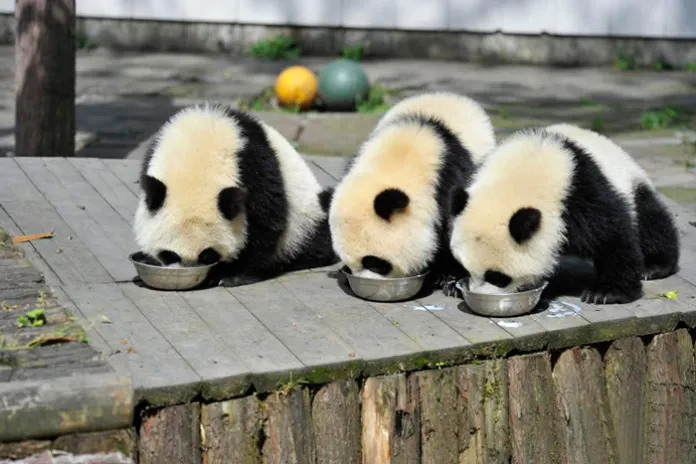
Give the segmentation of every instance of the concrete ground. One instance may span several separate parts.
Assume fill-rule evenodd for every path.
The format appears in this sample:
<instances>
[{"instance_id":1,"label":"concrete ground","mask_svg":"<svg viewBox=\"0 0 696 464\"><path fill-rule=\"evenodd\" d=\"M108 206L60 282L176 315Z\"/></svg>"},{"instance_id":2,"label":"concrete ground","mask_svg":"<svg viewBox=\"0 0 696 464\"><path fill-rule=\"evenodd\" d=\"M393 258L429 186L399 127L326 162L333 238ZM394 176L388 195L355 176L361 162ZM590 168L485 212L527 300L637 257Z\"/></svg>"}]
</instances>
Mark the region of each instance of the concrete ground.
<instances>
[{"instance_id":1,"label":"concrete ground","mask_svg":"<svg viewBox=\"0 0 696 464\"><path fill-rule=\"evenodd\" d=\"M676 200L696 209L696 150L693 115L686 129L641 130L639 123L642 112L672 104L693 110L696 106L696 73L669 71L642 71L620 72L607 68L558 68L512 65L486 65L470 63L418 60L378 60L362 62L370 79L389 89L391 101L428 90L449 90L467 94L482 103L491 116L499 137L519 128L562 121L570 121L605 132L629 150L649 172L662 191ZM242 99L249 99L273 83L278 73L289 64L301 63L318 72L331 58L308 58L293 62L271 62L214 55L116 52L99 49L79 52L77 64L77 155L82 157L141 158L150 137L173 112L184 105L207 100L236 104ZM302 152L329 155L346 155L354 150L379 118L379 114L262 112L258 115L286 135ZM0 47L0 156L12 155L14 104L13 84L14 52L13 47Z\"/></svg>"}]
</instances>

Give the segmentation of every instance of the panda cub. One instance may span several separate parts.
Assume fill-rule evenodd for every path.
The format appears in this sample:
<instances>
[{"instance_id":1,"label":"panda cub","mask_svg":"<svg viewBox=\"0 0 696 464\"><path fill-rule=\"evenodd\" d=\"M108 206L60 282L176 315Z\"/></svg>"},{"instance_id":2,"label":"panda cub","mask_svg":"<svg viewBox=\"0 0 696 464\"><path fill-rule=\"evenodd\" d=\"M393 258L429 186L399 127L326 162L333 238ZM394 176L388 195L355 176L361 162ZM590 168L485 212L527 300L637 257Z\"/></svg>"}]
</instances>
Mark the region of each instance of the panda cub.
<instances>
[{"instance_id":1,"label":"panda cub","mask_svg":"<svg viewBox=\"0 0 696 464\"><path fill-rule=\"evenodd\" d=\"M600 304L632 302L642 296L641 280L667 277L677 271L679 255L678 233L666 208L661 202L646 174L629 155L606 137L568 124L558 124L539 130L522 131L510 137L489 155L469 186L455 189L452 196L452 233L450 245L453 254L471 275L471 286L482 288L488 285L508 292L551 276L562 254L570 254L592 259L595 265L596 282L582 292L582 301ZM449 285L447 293L454 294L455 290Z\"/></svg>"},{"instance_id":2,"label":"panda cub","mask_svg":"<svg viewBox=\"0 0 696 464\"><path fill-rule=\"evenodd\" d=\"M134 222L136 241L146 255L166 266L182 266L219 263L211 272L215 283L230 286L252 283L285 271L331 264L338 261L331 247L326 211L320 205L321 188L307 165L286 139L274 129L243 112L217 105L207 105L180 110L159 131L142 164L140 180L142 191Z\"/></svg>"},{"instance_id":3,"label":"panda cub","mask_svg":"<svg viewBox=\"0 0 696 464\"><path fill-rule=\"evenodd\" d=\"M495 144L492 124L483 109L473 100L456 94L435 92L404 99L384 115L374 130L347 165L346 173L335 188L329 211L329 221L333 246L341 261L355 275L377 278L401 277L415 275L430 269L432 283L438 284L441 275L459 275L462 270L450 254L447 239L448 192L456 185L466 185L476 165Z\"/></svg>"}]
</instances>

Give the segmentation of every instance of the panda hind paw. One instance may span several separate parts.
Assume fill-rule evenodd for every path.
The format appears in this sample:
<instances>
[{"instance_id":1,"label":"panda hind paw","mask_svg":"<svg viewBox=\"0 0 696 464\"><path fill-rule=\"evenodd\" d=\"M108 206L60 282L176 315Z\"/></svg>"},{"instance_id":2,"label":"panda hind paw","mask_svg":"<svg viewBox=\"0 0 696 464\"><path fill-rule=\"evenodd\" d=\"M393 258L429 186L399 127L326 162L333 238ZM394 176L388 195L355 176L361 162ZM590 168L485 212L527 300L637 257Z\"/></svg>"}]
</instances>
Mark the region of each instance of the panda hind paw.
<instances>
[{"instance_id":1,"label":"panda hind paw","mask_svg":"<svg viewBox=\"0 0 696 464\"><path fill-rule=\"evenodd\" d=\"M638 299L642 296L642 289L628 291L616 288L602 287L586 289L582 294L581 301L592 304L622 304L629 303Z\"/></svg>"}]
</instances>

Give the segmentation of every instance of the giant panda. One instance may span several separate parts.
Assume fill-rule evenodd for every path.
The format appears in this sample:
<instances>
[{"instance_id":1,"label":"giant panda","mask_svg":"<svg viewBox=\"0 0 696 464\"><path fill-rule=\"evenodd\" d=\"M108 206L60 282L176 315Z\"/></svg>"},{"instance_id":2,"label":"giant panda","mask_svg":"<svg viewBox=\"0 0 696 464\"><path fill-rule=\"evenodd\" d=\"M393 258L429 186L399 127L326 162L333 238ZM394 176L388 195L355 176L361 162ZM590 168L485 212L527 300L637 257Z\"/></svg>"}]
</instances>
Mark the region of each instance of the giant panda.
<instances>
[{"instance_id":1,"label":"giant panda","mask_svg":"<svg viewBox=\"0 0 696 464\"><path fill-rule=\"evenodd\" d=\"M337 261L331 246L326 212L320 202L321 188L307 165L286 139L273 128L245 113L215 104L205 104L184 109L173 115L159 131L142 164L140 179L142 191L134 222L136 241L146 255L166 266L186 266L219 262L211 274L216 283L227 286L241 285L258 281L285 271L331 264Z\"/></svg>"},{"instance_id":2,"label":"giant panda","mask_svg":"<svg viewBox=\"0 0 696 464\"><path fill-rule=\"evenodd\" d=\"M334 248L342 263L355 275L376 278L404 277L430 271L429 283L438 285L443 275L460 275L461 269L448 251L446 226L448 193L453 186L467 183L476 165L495 144L493 129L488 116L477 103L465 96L436 92L405 99L386 113L347 165L346 171L334 190L329 209L329 224Z\"/></svg>"},{"instance_id":3,"label":"giant panda","mask_svg":"<svg viewBox=\"0 0 696 464\"><path fill-rule=\"evenodd\" d=\"M677 271L679 255L678 233L671 216L659 199L647 175L625 151L604 136L569 124L557 124L546 128L521 131L504 141L488 156L468 187L457 187L452 194L452 232L450 246L453 254L471 275L471 287L483 290L487 287L509 292L552 276L562 254L580 256L594 261L597 280L582 292L582 301L599 304L632 302L642 296L641 280L667 277ZM446 286L449 294L457 293L452 286Z\"/></svg>"}]
</instances>

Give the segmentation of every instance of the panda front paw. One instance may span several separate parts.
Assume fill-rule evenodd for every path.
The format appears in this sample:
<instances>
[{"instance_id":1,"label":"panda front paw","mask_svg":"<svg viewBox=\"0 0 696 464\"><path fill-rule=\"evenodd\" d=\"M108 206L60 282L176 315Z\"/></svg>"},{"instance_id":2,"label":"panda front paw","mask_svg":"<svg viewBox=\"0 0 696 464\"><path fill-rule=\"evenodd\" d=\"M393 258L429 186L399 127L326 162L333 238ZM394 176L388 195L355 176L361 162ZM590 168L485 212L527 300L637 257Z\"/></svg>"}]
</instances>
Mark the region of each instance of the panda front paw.
<instances>
[{"instance_id":1,"label":"panda front paw","mask_svg":"<svg viewBox=\"0 0 696 464\"><path fill-rule=\"evenodd\" d=\"M456 277L450 276L442 276L438 281L437 286L441 288L444 295L449 297L460 298L458 299L464 298L461 289L457 286L458 280Z\"/></svg>"},{"instance_id":2,"label":"panda front paw","mask_svg":"<svg viewBox=\"0 0 696 464\"><path fill-rule=\"evenodd\" d=\"M614 287L598 286L586 290L582 293L581 300L586 303L597 304L620 304L629 303L638 299L643 295L642 290L640 287L636 289L628 290L619 289Z\"/></svg>"},{"instance_id":3,"label":"panda front paw","mask_svg":"<svg viewBox=\"0 0 696 464\"><path fill-rule=\"evenodd\" d=\"M218 285L224 287L234 287L246 285L258 282L262 280L261 278L255 276L239 275L235 275L231 276L225 276L220 278Z\"/></svg>"}]
</instances>

